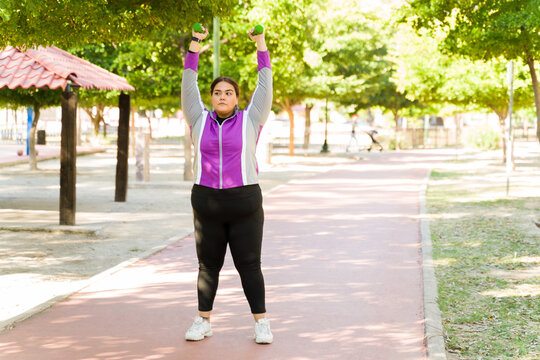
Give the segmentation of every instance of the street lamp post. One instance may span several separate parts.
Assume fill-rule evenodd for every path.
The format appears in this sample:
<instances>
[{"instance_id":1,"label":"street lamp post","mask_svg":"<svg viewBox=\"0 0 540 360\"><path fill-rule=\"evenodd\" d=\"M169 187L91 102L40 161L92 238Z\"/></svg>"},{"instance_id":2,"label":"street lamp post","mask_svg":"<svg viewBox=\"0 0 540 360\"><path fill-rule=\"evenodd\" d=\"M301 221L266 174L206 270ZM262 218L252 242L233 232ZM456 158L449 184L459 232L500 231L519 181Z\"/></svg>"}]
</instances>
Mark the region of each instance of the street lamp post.
<instances>
[{"instance_id":1,"label":"street lamp post","mask_svg":"<svg viewBox=\"0 0 540 360\"><path fill-rule=\"evenodd\" d=\"M508 115L506 121L507 131L505 135L506 139L506 195L509 196L510 180L511 172L513 167L512 158L512 152L513 148L512 143L513 142L512 135L512 122L513 100L513 63L511 60L508 64L507 72L507 76L509 96L509 102Z\"/></svg>"},{"instance_id":2,"label":"street lamp post","mask_svg":"<svg viewBox=\"0 0 540 360\"><path fill-rule=\"evenodd\" d=\"M220 27L220 21L218 17L214 17L213 20L213 42L214 56L214 60L213 75L214 79L220 76L220 33L219 35Z\"/></svg>"},{"instance_id":3,"label":"street lamp post","mask_svg":"<svg viewBox=\"0 0 540 360\"><path fill-rule=\"evenodd\" d=\"M329 151L327 139L328 133L328 98L326 98L325 117L325 138L324 143L321 150L321 153L328 153Z\"/></svg>"}]
</instances>

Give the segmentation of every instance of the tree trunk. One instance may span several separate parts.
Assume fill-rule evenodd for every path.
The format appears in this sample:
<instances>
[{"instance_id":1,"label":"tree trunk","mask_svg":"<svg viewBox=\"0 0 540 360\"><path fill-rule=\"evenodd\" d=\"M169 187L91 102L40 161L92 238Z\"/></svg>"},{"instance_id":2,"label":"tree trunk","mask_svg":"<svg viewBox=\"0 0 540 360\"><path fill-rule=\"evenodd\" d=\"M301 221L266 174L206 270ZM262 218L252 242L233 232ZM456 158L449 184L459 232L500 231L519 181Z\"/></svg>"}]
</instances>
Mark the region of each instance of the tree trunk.
<instances>
[{"instance_id":1,"label":"tree trunk","mask_svg":"<svg viewBox=\"0 0 540 360\"><path fill-rule=\"evenodd\" d=\"M502 116L498 114L499 116L499 123L501 131L502 139L502 144L503 156L502 160L503 164L505 163L506 159L507 147L506 134L505 117L500 117Z\"/></svg>"},{"instance_id":2,"label":"tree trunk","mask_svg":"<svg viewBox=\"0 0 540 360\"><path fill-rule=\"evenodd\" d=\"M372 126L374 125L374 117L370 107L368 107L367 110L367 120L369 125Z\"/></svg>"},{"instance_id":3,"label":"tree trunk","mask_svg":"<svg viewBox=\"0 0 540 360\"><path fill-rule=\"evenodd\" d=\"M76 199L76 122L78 95L74 92L63 92L61 97L62 105L62 118L60 168L60 196L59 209L60 225L75 225Z\"/></svg>"},{"instance_id":4,"label":"tree trunk","mask_svg":"<svg viewBox=\"0 0 540 360\"><path fill-rule=\"evenodd\" d=\"M84 108L84 110L89 116L94 127L94 133L96 137L99 135L99 131L101 123L103 122L104 128L104 133L106 134L105 124L104 119L104 113L105 105L99 104L96 105L96 113L94 116L93 111L93 107L89 108Z\"/></svg>"},{"instance_id":5,"label":"tree trunk","mask_svg":"<svg viewBox=\"0 0 540 360\"><path fill-rule=\"evenodd\" d=\"M305 110L305 125L304 138L303 149L307 150L309 147L310 142L311 126L311 117L310 119L311 113L312 108L313 110L313 105L307 105L306 103Z\"/></svg>"},{"instance_id":6,"label":"tree trunk","mask_svg":"<svg viewBox=\"0 0 540 360\"><path fill-rule=\"evenodd\" d=\"M117 143L117 161L116 172L115 195L115 202L126 202L128 183L128 175L129 129L129 113L131 108L130 103L130 96L122 92L119 97L119 121Z\"/></svg>"},{"instance_id":7,"label":"tree trunk","mask_svg":"<svg viewBox=\"0 0 540 360\"><path fill-rule=\"evenodd\" d=\"M456 145L461 145L463 142L462 138L463 130L463 117L461 113L460 113L456 115Z\"/></svg>"},{"instance_id":8,"label":"tree trunk","mask_svg":"<svg viewBox=\"0 0 540 360\"><path fill-rule=\"evenodd\" d=\"M150 139L153 139L152 132L151 116L150 116L148 117L147 118L149 131Z\"/></svg>"},{"instance_id":9,"label":"tree trunk","mask_svg":"<svg viewBox=\"0 0 540 360\"><path fill-rule=\"evenodd\" d=\"M400 135L398 123L399 113L398 111L393 111L393 113L395 124L395 140L394 138L395 144L395 150L398 151L400 150L399 144L400 140Z\"/></svg>"},{"instance_id":10,"label":"tree trunk","mask_svg":"<svg viewBox=\"0 0 540 360\"><path fill-rule=\"evenodd\" d=\"M186 121L184 120L185 127L184 146L184 181L193 181L194 177L192 163L192 145L191 138L190 129Z\"/></svg>"},{"instance_id":11,"label":"tree trunk","mask_svg":"<svg viewBox=\"0 0 540 360\"><path fill-rule=\"evenodd\" d=\"M96 137L99 133L99 125L100 124L96 125L95 115L93 113L92 108L90 108L84 107L83 109L88 116L89 116L92 123L94 127L94 134Z\"/></svg>"},{"instance_id":12,"label":"tree trunk","mask_svg":"<svg viewBox=\"0 0 540 360\"><path fill-rule=\"evenodd\" d=\"M289 155L294 155L294 114L292 108L292 104L290 104L287 100L287 104L285 108L285 109L288 115L290 122L290 130L289 149Z\"/></svg>"},{"instance_id":13,"label":"tree trunk","mask_svg":"<svg viewBox=\"0 0 540 360\"><path fill-rule=\"evenodd\" d=\"M131 156L135 157L135 149L136 145L135 140L135 114L137 110L137 106L133 106L131 107L130 116L130 152Z\"/></svg>"},{"instance_id":14,"label":"tree trunk","mask_svg":"<svg viewBox=\"0 0 540 360\"><path fill-rule=\"evenodd\" d=\"M508 115L508 107L502 108L497 108L493 106L489 106L497 115L499 119L499 123L501 131L502 139L502 143L503 155L502 162L505 163L506 159L507 144L506 143L506 124L505 120Z\"/></svg>"},{"instance_id":15,"label":"tree trunk","mask_svg":"<svg viewBox=\"0 0 540 360\"><path fill-rule=\"evenodd\" d=\"M527 59L527 63L529 67L531 76L535 100L536 118L537 129L536 133L538 141L540 142L540 90L538 80L535 69L534 64L534 58L529 56Z\"/></svg>"},{"instance_id":16,"label":"tree trunk","mask_svg":"<svg viewBox=\"0 0 540 360\"><path fill-rule=\"evenodd\" d=\"M499 122L501 129L502 135L503 161L502 159L503 164L506 163L507 150L508 148L507 141L507 137L506 135L508 131L508 129L506 126L506 118L508 115L508 109L507 111L502 113L507 115L501 117L499 115ZM512 154L511 161L513 170L515 168L514 147L513 149L514 144L513 140L511 143L512 147Z\"/></svg>"},{"instance_id":17,"label":"tree trunk","mask_svg":"<svg viewBox=\"0 0 540 360\"><path fill-rule=\"evenodd\" d=\"M36 142L36 133L37 125L40 115L40 105L34 103L33 109L34 117L30 131L29 138L29 164L30 170L37 170L36 149L35 150Z\"/></svg>"}]
</instances>

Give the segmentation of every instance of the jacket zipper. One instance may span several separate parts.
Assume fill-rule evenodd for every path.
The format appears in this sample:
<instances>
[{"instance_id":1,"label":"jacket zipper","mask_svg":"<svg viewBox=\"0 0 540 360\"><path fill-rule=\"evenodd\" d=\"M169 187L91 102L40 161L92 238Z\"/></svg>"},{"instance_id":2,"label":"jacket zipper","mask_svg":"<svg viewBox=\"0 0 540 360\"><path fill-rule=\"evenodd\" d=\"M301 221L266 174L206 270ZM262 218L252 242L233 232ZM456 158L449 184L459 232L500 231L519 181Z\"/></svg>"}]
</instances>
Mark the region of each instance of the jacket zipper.
<instances>
[{"instance_id":1,"label":"jacket zipper","mask_svg":"<svg viewBox=\"0 0 540 360\"><path fill-rule=\"evenodd\" d=\"M222 127L218 122L219 128L219 144L220 164L219 170L220 184L220 189L224 188L223 187L222 170L223 172L223 162L222 143Z\"/></svg>"},{"instance_id":2,"label":"jacket zipper","mask_svg":"<svg viewBox=\"0 0 540 360\"><path fill-rule=\"evenodd\" d=\"M219 173L219 182L220 180L219 188L223 190L223 175L222 177L223 169L223 161L222 140L222 125L227 121L231 119L235 116L237 115L237 113L232 116L226 119L220 125L219 122L211 117L218 124L219 128L219 154L220 158Z\"/></svg>"}]
</instances>

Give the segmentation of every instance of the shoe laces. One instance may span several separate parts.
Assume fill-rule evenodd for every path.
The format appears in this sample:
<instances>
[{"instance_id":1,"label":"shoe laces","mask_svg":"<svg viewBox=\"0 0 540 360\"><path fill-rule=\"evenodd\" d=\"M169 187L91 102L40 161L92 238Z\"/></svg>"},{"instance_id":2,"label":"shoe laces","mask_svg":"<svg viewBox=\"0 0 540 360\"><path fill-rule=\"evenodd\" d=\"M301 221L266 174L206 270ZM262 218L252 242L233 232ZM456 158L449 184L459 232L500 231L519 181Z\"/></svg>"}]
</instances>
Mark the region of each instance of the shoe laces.
<instances>
[{"instance_id":1,"label":"shoe laces","mask_svg":"<svg viewBox=\"0 0 540 360\"><path fill-rule=\"evenodd\" d=\"M196 317L194 321L192 327L191 325L190 331L204 331L206 324L204 324L204 321L202 317Z\"/></svg>"},{"instance_id":2,"label":"shoe laces","mask_svg":"<svg viewBox=\"0 0 540 360\"><path fill-rule=\"evenodd\" d=\"M262 335L269 335L271 334L269 321L265 319L262 319L257 322L257 324L258 332Z\"/></svg>"}]
</instances>

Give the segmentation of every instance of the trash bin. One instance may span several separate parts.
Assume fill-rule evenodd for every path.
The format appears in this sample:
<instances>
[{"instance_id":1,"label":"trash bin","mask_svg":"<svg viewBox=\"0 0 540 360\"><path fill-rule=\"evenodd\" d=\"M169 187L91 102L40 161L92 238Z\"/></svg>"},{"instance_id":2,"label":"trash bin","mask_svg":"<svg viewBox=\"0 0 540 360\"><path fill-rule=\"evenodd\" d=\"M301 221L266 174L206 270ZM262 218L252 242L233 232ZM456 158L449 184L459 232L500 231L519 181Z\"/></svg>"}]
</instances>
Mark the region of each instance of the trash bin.
<instances>
[{"instance_id":1,"label":"trash bin","mask_svg":"<svg viewBox=\"0 0 540 360\"><path fill-rule=\"evenodd\" d=\"M45 145L46 143L46 134L45 130L38 130L37 133L37 144L40 145Z\"/></svg>"}]
</instances>

